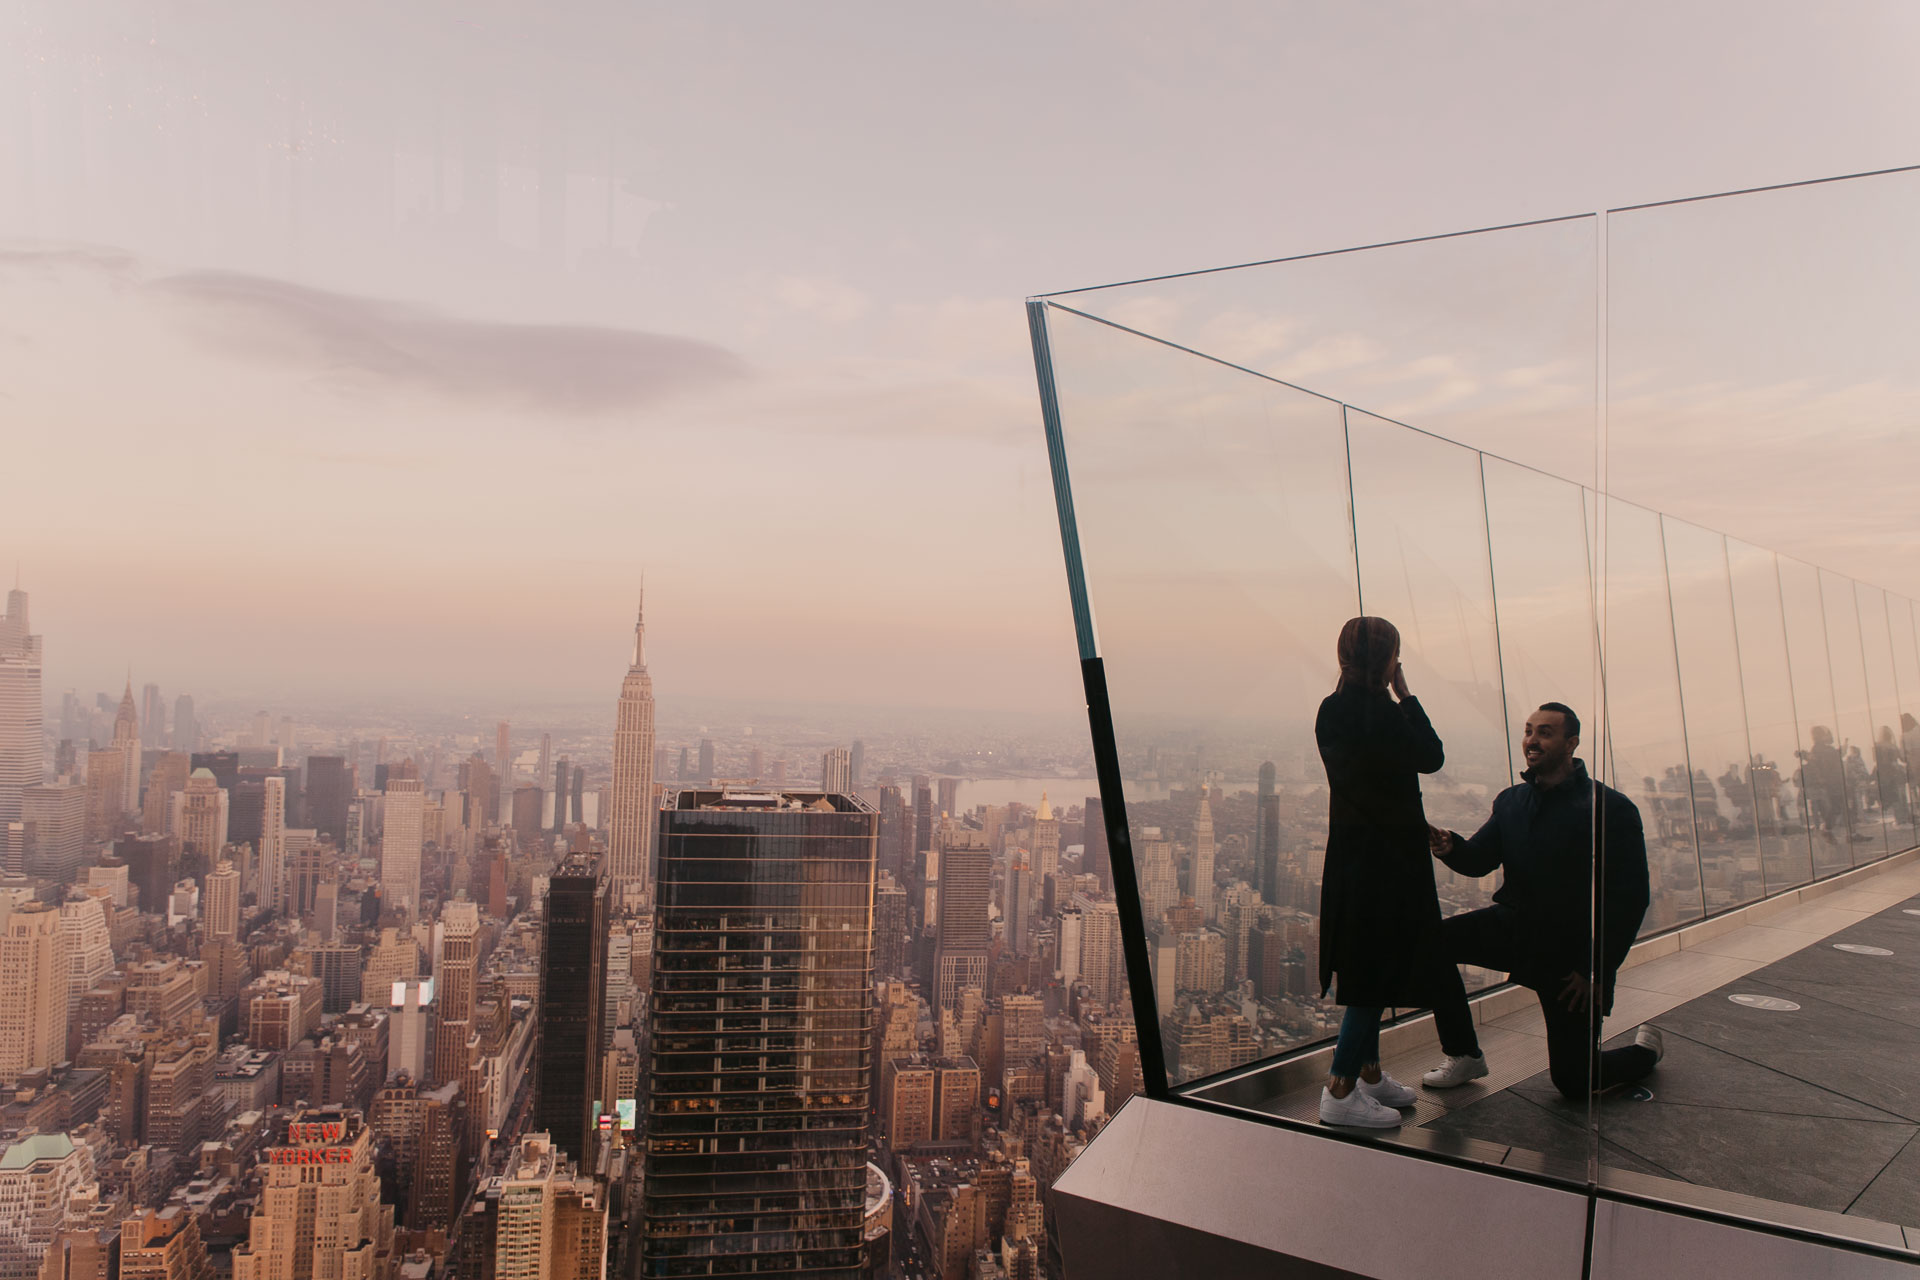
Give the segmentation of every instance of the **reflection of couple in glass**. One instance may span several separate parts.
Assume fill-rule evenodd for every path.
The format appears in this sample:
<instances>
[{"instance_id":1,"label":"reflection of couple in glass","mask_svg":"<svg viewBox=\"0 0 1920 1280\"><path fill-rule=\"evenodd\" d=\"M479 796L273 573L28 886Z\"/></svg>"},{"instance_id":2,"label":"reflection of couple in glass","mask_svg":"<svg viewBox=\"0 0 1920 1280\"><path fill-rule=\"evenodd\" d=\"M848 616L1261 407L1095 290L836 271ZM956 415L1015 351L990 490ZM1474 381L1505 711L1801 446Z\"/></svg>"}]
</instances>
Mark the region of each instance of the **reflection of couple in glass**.
<instances>
[{"instance_id":1,"label":"reflection of couple in glass","mask_svg":"<svg viewBox=\"0 0 1920 1280\"><path fill-rule=\"evenodd\" d=\"M1574 753L1579 744L1579 716L1561 703L1546 703L1526 719L1523 781L1498 795L1489 819L1470 839L1427 825L1417 775L1442 768L1444 748L1400 667L1400 634L1382 618L1362 617L1348 621L1338 638L1339 684L1319 709L1315 733L1330 783L1331 809L1322 894L1320 965L1321 986L1346 1008L1319 1113L1323 1123L1383 1128L1398 1125L1418 1094L1380 1069L1379 1028L1385 1007L1431 1007L1445 1061L1422 1078L1428 1088L1454 1087L1487 1075L1457 964L1501 970L1536 993L1544 1017L1551 1078L1568 1099L1640 1079L1658 1063L1662 1047L1657 1030L1642 1026L1631 1046L1602 1052L1598 1044L1599 1018L1611 1009L1615 976L1633 941L1650 900L1645 845L1638 811L1629 799L1592 779ZM1504 867L1504 881L1490 907L1441 920L1429 854L1464 875L1482 876ZM1590 906L1596 802L1601 804L1602 913L1599 982L1593 980Z\"/></svg>"}]
</instances>

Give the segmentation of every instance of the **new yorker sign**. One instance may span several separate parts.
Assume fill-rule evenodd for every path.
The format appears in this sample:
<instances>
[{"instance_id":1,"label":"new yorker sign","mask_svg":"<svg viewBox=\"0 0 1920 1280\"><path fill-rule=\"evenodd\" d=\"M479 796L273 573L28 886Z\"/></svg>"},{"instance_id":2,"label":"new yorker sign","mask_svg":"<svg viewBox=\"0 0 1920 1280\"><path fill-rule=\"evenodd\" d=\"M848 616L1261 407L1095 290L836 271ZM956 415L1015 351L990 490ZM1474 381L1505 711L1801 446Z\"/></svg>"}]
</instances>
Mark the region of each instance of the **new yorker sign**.
<instances>
[{"instance_id":1,"label":"new yorker sign","mask_svg":"<svg viewBox=\"0 0 1920 1280\"><path fill-rule=\"evenodd\" d=\"M329 1145L343 1141L346 1127L340 1122L296 1122L288 1125L287 1142L300 1145L272 1149L270 1153L271 1163L282 1165L348 1164L354 1162L353 1148Z\"/></svg>"}]
</instances>

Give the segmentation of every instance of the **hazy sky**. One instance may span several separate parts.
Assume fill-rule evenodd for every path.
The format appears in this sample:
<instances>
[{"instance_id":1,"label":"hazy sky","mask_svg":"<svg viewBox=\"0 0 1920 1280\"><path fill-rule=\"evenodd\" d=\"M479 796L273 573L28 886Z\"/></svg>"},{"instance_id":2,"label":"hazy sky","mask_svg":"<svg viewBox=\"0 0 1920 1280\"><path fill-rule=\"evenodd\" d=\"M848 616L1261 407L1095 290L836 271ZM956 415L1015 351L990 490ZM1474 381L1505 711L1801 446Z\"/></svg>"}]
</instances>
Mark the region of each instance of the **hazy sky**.
<instances>
[{"instance_id":1,"label":"hazy sky","mask_svg":"<svg viewBox=\"0 0 1920 1280\"><path fill-rule=\"evenodd\" d=\"M1920 11L1908 4L976 6L62 3L15 0L0 18L0 557L19 560L47 646L47 688L117 686L126 666L166 689L302 697L387 690L483 702L614 696L643 568L657 686L671 693L910 705L1075 707L1078 681L1020 299L1053 289L1920 160ZM1875 540L1911 517L1864 479L1852 509L1794 524L1772 543L1887 582ZM1746 511L1794 507L1796 466L1739 469ZM1881 457L1913 457L1915 436L1892 424ZM1739 523L1725 503L1697 517Z\"/></svg>"}]
</instances>

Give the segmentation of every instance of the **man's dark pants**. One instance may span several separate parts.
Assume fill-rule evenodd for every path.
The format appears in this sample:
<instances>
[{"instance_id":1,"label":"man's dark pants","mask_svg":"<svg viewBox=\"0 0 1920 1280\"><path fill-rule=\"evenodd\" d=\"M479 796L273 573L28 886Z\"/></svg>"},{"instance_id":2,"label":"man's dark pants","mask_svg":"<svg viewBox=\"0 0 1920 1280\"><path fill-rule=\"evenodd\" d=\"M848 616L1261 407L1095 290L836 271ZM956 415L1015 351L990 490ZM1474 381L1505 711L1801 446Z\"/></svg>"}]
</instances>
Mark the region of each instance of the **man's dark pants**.
<instances>
[{"instance_id":1,"label":"man's dark pants","mask_svg":"<svg viewBox=\"0 0 1920 1280\"><path fill-rule=\"evenodd\" d=\"M1597 1061L1598 1088L1603 1090L1642 1079L1652 1071L1658 1059L1652 1050L1636 1045L1601 1051L1598 1042L1598 1021L1586 1011L1571 1011L1559 997L1558 981L1551 990L1536 991L1545 1025L1552 1082L1568 1100L1584 1101L1591 1090ZM1443 945L1451 962L1511 973L1521 959L1513 910L1499 905L1447 918L1442 924ZM1463 999L1461 1009L1447 1011L1446 1020L1455 1021L1466 1012Z\"/></svg>"}]
</instances>

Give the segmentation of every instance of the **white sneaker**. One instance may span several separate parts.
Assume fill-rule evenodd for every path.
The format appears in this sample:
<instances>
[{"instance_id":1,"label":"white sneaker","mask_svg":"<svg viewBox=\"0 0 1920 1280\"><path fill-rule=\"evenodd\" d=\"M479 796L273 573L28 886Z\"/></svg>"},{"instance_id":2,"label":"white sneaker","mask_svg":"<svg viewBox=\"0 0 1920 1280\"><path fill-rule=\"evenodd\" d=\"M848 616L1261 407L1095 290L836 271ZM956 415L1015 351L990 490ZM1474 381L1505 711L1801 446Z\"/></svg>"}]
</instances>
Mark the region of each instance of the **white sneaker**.
<instances>
[{"instance_id":1,"label":"white sneaker","mask_svg":"<svg viewBox=\"0 0 1920 1280\"><path fill-rule=\"evenodd\" d=\"M1383 1105L1356 1086L1345 1098L1336 1098L1324 1086L1318 1110L1322 1124L1371 1128L1390 1128L1399 1126L1404 1118L1399 1111Z\"/></svg>"},{"instance_id":2,"label":"white sneaker","mask_svg":"<svg viewBox=\"0 0 1920 1280\"><path fill-rule=\"evenodd\" d=\"M1643 1024L1637 1029L1634 1039L1634 1045L1652 1050L1656 1064L1664 1057L1664 1039L1660 1030L1650 1024Z\"/></svg>"},{"instance_id":3,"label":"white sneaker","mask_svg":"<svg viewBox=\"0 0 1920 1280\"><path fill-rule=\"evenodd\" d=\"M1428 1071L1423 1076L1423 1084L1429 1088L1439 1089L1455 1087L1489 1075L1484 1055L1447 1055L1444 1065Z\"/></svg>"},{"instance_id":4,"label":"white sneaker","mask_svg":"<svg viewBox=\"0 0 1920 1280\"><path fill-rule=\"evenodd\" d=\"M1395 1108L1413 1107L1417 1099L1415 1091L1383 1071L1379 1082L1369 1084L1363 1079L1356 1082L1355 1092L1363 1091L1385 1106Z\"/></svg>"}]
</instances>

